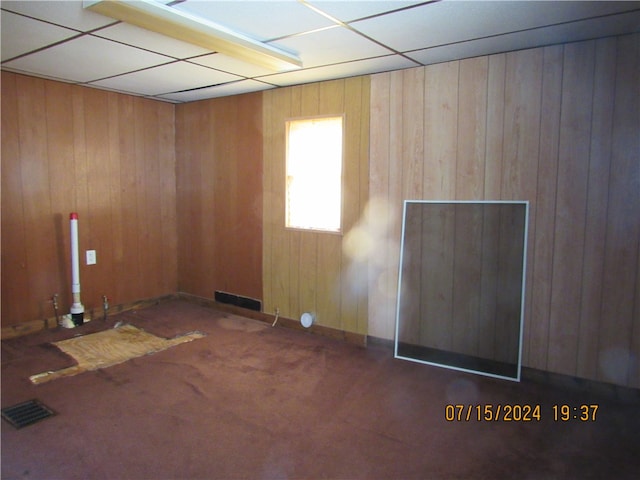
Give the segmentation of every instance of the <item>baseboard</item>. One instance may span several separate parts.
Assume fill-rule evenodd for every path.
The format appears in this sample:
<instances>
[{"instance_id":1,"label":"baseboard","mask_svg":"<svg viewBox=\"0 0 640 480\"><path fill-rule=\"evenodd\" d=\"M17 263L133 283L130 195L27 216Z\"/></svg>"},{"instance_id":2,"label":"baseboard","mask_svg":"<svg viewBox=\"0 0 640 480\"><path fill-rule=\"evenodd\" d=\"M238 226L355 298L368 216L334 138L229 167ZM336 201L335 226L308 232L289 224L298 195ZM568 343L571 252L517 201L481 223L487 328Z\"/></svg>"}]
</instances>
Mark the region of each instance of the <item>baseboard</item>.
<instances>
[{"instance_id":1,"label":"baseboard","mask_svg":"<svg viewBox=\"0 0 640 480\"><path fill-rule=\"evenodd\" d=\"M640 389L587 379L561 374L539 370L533 368L522 366L521 378L528 381L552 386L568 390L573 392L593 395L601 398L605 398L623 403L640 404Z\"/></svg>"},{"instance_id":2,"label":"baseboard","mask_svg":"<svg viewBox=\"0 0 640 480\"><path fill-rule=\"evenodd\" d=\"M176 295L181 299L200 305L235 314L274 325L274 321L278 326L294 330L304 331L309 333L344 341L348 343L360 346L367 346L367 336L355 333L315 324L308 328L304 328L298 320L279 316L276 323L276 315L257 311L231 304L218 302L214 299L203 297L182 292L180 292Z\"/></svg>"},{"instance_id":3,"label":"baseboard","mask_svg":"<svg viewBox=\"0 0 640 480\"><path fill-rule=\"evenodd\" d=\"M44 330L52 329L57 327L56 317L52 318L42 319L24 322L19 324L1 328L0 335L0 339L3 340L19 337L35 333Z\"/></svg>"},{"instance_id":4,"label":"baseboard","mask_svg":"<svg viewBox=\"0 0 640 480\"><path fill-rule=\"evenodd\" d=\"M5 340L35 333L45 330L53 329L58 327L58 322L55 316L50 318L28 321L15 325L1 328L0 335L0 340ZM117 305L109 307L107 313L109 316L117 313L144 308L170 300L178 298L177 294L169 294L160 296ZM85 317L90 320L101 319L104 317L104 309L96 307L85 310Z\"/></svg>"},{"instance_id":5,"label":"baseboard","mask_svg":"<svg viewBox=\"0 0 640 480\"><path fill-rule=\"evenodd\" d=\"M108 316L121 312L149 307L170 300L179 299L264 322L273 325L276 319L275 315L255 310L253 306L246 308L234 304L217 302L215 299L202 297L184 292L173 293L109 307ZM297 320L279 316L276 324L281 327L302 331L347 342L354 345L367 346L367 336L320 325L315 324L306 330ZM55 317L30 321L15 325L1 328L0 339L5 340L39 332L39 331L57 328L58 324ZM104 313L102 308L89 308L85 313L85 317L91 320L103 318Z\"/></svg>"},{"instance_id":6,"label":"baseboard","mask_svg":"<svg viewBox=\"0 0 640 480\"><path fill-rule=\"evenodd\" d=\"M591 395L601 398L627 404L640 404L640 389L612 384L610 383L592 380L540 370L529 367L522 366L520 380L555 387L576 393L581 393L587 395ZM395 344L395 340L369 336L366 343L370 346L387 349L392 356L394 354Z\"/></svg>"}]
</instances>

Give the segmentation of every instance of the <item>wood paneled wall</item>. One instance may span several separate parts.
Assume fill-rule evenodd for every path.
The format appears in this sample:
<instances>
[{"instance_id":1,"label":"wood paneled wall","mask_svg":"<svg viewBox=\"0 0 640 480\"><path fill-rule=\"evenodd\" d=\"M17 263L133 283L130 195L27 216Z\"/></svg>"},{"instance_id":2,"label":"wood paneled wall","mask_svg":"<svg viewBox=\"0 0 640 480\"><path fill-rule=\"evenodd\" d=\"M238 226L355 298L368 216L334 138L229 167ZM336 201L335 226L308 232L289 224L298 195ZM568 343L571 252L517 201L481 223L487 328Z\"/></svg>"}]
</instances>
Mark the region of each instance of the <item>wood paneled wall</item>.
<instances>
[{"instance_id":1,"label":"wood paneled wall","mask_svg":"<svg viewBox=\"0 0 640 480\"><path fill-rule=\"evenodd\" d=\"M389 246L383 250L384 268L372 269L369 280L369 335L393 339L398 260L394 246L399 236L402 199L461 200L530 200L530 207L523 363L532 368L640 388L640 92L640 34L636 34L475 58L371 76L371 196L388 206ZM372 294L379 284L388 295Z\"/></svg>"},{"instance_id":2,"label":"wood paneled wall","mask_svg":"<svg viewBox=\"0 0 640 480\"><path fill-rule=\"evenodd\" d=\"M95 308L102 312L102 294L114 305L175 292L177 275L176 248L174 106L150 100L4 72L2 78L2 327L55 316L51 296L58 293L60 314L68 313L71 301L69 214L76 211L79 215L80 266L82 301L87 310ZM90 249L97 251L97 265L85 266L84 252Z\"/></svg>"},{"instance_id":3,"label":"wood paneled wall","mask_svg":"<svg viewBox=\"0 0 640 480\"><path fill-rule=\"evenodd\" d=\"M344 252L345 242L361 218L368 196L369 77L347 79L264 91L264 228L263 237L264 311L272 314L277 309L283 317L298 319L305 310L315 312L317 324L350 332L367 334L366 266ZM343 234L335 234L285 229L285 121L290 118L345 113L343 185Z\"/></svg>"},{"instance_id":4,"label":"wood paneled wall","mask_svg":"<svg viewBox=\"0 0 640 480\"><path fill-rule=\"evenodd\" d=\"M210 299L217 290L262 300L262 93L256 93L176 105L177 206L178 216L178 290Z\"/></svg>"}]
</instances>

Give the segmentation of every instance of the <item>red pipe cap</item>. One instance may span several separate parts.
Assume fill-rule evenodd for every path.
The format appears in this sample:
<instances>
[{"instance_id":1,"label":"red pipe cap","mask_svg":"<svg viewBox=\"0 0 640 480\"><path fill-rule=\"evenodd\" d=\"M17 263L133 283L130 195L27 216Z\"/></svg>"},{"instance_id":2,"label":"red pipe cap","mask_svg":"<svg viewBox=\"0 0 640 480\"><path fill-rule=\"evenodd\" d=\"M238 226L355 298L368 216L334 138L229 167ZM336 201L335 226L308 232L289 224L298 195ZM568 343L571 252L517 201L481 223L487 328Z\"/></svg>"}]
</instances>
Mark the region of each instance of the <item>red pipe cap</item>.
<instances>
[{"instance_id":1,"label":"red pipe cap","mask_svg":"<svg viewBox=\"0 0 640 480\"><path fill-rule=\"evenodd\" d=\"M78 214L74 212L70 214L70 220L78 220Z\"/></svg>"}]
</instances>

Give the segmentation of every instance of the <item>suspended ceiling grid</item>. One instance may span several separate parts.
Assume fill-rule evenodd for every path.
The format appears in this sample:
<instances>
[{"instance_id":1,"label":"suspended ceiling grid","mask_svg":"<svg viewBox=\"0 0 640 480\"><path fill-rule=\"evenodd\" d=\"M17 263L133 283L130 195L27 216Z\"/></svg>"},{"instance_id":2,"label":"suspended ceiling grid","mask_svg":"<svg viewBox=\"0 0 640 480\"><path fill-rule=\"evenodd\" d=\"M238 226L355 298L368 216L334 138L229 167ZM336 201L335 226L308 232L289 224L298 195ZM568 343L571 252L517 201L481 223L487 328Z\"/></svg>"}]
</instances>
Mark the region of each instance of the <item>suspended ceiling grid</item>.
<instances>
[{"instance_id":1,"label":"suspended ceiling grid","mask_svg":"<svg viewBox=\"0 0 640 480\"><path fill-rule=\"evenodd\" d=\"M395 70L496 53L629 33L640 31L640 2L636 1L443 1L428 2L396 0L364 1L288 0L253 1L249 0L219 1L186 0L168 3L171 8L196 15L297 55L302 59L303 69L276 72L124 23L84 9L82 1L0 1L1 29L1 66L3 70L178 103L340 78Z\"/></svg>"}]
</instances>

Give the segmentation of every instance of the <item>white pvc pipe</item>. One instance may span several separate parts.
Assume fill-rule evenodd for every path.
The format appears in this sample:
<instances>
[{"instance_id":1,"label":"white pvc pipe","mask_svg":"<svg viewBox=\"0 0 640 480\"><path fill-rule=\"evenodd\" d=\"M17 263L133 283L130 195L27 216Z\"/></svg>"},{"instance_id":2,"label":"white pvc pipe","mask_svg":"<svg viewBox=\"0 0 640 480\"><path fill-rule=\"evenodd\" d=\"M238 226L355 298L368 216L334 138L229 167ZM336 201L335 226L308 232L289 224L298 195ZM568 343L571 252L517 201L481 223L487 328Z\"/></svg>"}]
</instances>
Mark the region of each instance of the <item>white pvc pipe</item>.
<instances>
[{"instance_id":1,"label":"white pvc pipe","mask_svg":"<svg viewBox=\"0 0 640 480\"><path fill-rule=\"evenodd\" d=\"M83 323L84 311L84 307L81 302L80 295L80 278L79 261L78 238L78 213L70 213L71 246L72 285L72 292L73 302L70 311L74 325L79 325Z\"/></svg>"}]
</instances>

